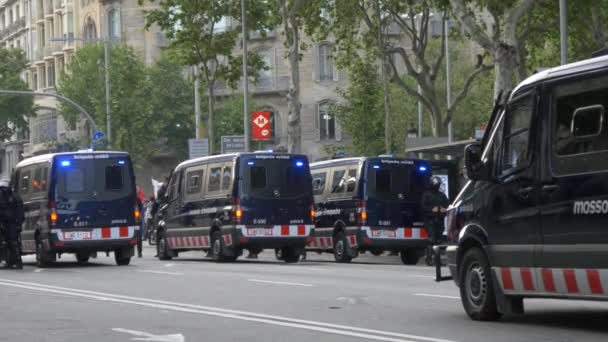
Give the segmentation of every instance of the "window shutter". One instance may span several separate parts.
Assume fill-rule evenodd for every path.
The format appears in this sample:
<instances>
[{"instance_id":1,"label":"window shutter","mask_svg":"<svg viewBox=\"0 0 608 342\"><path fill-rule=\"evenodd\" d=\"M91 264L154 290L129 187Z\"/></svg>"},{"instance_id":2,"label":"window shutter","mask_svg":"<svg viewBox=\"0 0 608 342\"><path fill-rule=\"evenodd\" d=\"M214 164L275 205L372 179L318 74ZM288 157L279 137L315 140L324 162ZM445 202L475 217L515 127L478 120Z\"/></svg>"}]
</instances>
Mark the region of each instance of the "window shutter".
<instances>
[{"instance_id":1,"label":"window shutter","mask_svg":"<svg viewBox=\"0 0 608 342\"><path fill-rule=\"evenodd\" d=\"M319 69L320 65L319 56L319 45L315 44L313 47L312 51L313 55L312 62L313 60L312 71L313 81L319 81L320 77Z\"/></svg>"},{"instance_id":2,"label":"window shutter","mask_svg":"<svg viewBox=\"0 0 608 342\"><path fill-rule=\"evenodd\" d=\"M341 126L338 119L337 119L334 114L335 126L335 140L338 142L342 141L342 131Z\"/></svg>"},{"instance_id":3,"label":"window shutter","mask_svg":"<svg viewBox=\"0 0 608 342\"><path fill-rule=\"evenodd\" d=\"M321 138L320 137L320 129L319 114L320 106L321 105L317 104L315 106L314 116L315 128L315 138L316 142L320 142Z\"/></svg>"},{"instance_id":4,"label":"window shutter","mask_svg":"<svg viewBox=\"0 0 608 342\"><path fill-rule=\"evenodd\" d=\"M339 80L339 70L335 63L336 62L332 60L333 72L333 81L338 82Z\"/></svg>"}]
</instances>

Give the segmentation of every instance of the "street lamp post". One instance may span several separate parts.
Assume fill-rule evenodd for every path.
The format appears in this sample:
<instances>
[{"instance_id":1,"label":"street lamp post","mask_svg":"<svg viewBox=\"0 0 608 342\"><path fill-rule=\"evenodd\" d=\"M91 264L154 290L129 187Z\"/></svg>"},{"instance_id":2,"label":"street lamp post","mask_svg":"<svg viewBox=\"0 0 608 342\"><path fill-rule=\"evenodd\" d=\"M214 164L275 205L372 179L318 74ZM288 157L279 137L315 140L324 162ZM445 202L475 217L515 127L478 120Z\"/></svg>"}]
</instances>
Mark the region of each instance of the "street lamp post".
<instances>
[{"instance_id":1,"label":"street lamp post","mask_svg":"<svg viewBox=\"0 0 608 342\"><path fill-rule=\"evenodd\" d=\"M562 65L567 64L568 42L567 38L568 36L567 13L567 7L566 0L559 0L560 18L560 51L561 63Z\"/></svg>"},{"instance_id":2,"label":"street lamp post","mask_svg":"<svg viewBox=\"0 0 608 342\"><path fill-rule=\"evenodd\" d=\"M445 29L444 36L445 34L445 48L446 70L446 104L447 104L446 108L449 109L451 105L451 70L449 50L449 23L446 16L444 23ZM448 126L448 143L452 143L453 139L452 120L450 119Z\"/></svg>"},{"instance_id":3,"label":"street lamp post","mask_svg":"<svg viewBox=\"0 0 608 342\"><path fill-rule=\"evenodd\" d=\"M244 140L245 152L250 152L250 134L248 100L248 72L247 67L248 63L247 30L246 5L246 0L241 0L242 27L243 65L243 113L244 135Z\"/></svg>"}]
</instances>

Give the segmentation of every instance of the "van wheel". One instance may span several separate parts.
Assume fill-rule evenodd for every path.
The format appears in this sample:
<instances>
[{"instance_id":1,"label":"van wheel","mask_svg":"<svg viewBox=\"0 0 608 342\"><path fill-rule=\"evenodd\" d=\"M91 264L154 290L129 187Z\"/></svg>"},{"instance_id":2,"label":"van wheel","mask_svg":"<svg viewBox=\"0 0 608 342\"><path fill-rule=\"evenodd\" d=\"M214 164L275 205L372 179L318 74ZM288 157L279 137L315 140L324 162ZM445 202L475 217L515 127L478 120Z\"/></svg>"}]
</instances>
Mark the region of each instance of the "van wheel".
<instances>
[{"instance_id":1,"label":"van wheel","mask_svg":"<svg viewBox=\"0 0 608 342\"><path fill-rule=\"evenodd\" d=\"M114 251L115 261L118 266L125 266L129 265L131 258L130 256L124 255L126 254L124 250L122 249L118 249Z\"/></svg>"},{"instance_id":2,"label":"van wheel","mask_svg":"<svg viewBox=\"0 0 608 342\"><path fill-rule=\"evenodd\" d=\"M157 240L157 255L158 259L163 261L170 260L172 259L167 242L166 237L164 232L159 232Z\"/></svg>"},{"instance_id":3,"label":"van wheel","mask_svg":"<svg viewBox=\"0 0 608 342\"><path fill-rule=\"evenodd\" d=\"M275 256L277 260L283 260L283 250L279 248L276 248L275 251Z\"/></svg>"},{"instance_id":4,"label":"van wheel","mask_svg":"<svg viewBox=\"0 0 608 342\"><path fill-rule=\"evenodd\" d=\"M41 240L40 239L36 239L36 263L37 267L42 268L48 267L51 261L49 255L49 254L44 247Z\"/></svg>"},{"instance_id":5,"label":"van wheel","mask_svg":"<svg viewBox=\"0 0 608 342\"><path fill-rule=\"evenodd\" d=\"M334 240L334 256L336 261L340 263L350 263L352 259L348 254L347 249L348 251L349 246L345 236L343 233L338 233Z\"/></svg>"},{"instance_id":6,"label":"van wheel","mask_svg":"<svg viewBox=\"0 0 608 342\"><path fill-rule=\"evenodd\" d=\"M405 249L407 250L402 250L400 253L401 260L403 264L408 265L417 265L418 262L420 257L418 251L414 249Z\"/></svg>"},{"instance_id":7,"label":"van wheel","mask_svg":"<svg viewBox=\"0 0 608 342\"><path fill-rule=\"evenodd\" d=\"M482 321L493 321L498 319L502 316L498 311L492 280L491 270L486 257L482 251L478 248L472 248L466 252L461 262L460 275L461 282L460 293L464 309L471 319Z\"/></svg>"},{"instance_id":8,"label":"van wheel","mask_svg":"<svg viewBox=\"0 0 608 342\"><path fill-rule=\"evenodd\" d=\"M211 252L212 260L216 262L221 262L226 261L227 258L224 254L224 243L220 231L217 231L212 234L212 247Z\"/></svg>"},{"instance_id":9,"label":"van wheel","mask_svg":"<svg viewBox=\"0 0 608 342\"><path fill-rule=\"evenodd\" d=\"M297 252L296 248L291 247L287 247L282 250L282 252L283 260L287 263L296 263L299 261L300 257L300 253Z\"/></svg>"},{"instance_id":10,"label":"van wheel","mask_svg":"<svg viewBox=\"0 0 608 342\"><path fill-rule=\"evenodd\" d=\"M81 252L76 254L77 263L82 265L88 263L90 256L90 254L85 252Z\"/></svg>"}]
</instances>

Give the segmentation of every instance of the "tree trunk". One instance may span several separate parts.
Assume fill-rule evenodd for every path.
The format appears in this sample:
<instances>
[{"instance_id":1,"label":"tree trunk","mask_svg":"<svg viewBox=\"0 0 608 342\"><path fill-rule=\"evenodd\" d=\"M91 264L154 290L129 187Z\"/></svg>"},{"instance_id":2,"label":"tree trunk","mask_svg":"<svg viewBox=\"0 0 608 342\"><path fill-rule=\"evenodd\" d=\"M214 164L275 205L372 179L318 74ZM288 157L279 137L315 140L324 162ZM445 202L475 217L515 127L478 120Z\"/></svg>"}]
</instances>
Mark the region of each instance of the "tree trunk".
<instances>
[{"instance_id":1,"label":"tree trunk","mask_svg":"<svg viewBox=\"0 0 608 342\"><path fill-rule=\"evenodd\" d=\"M297 21L294 15L283 19L288 21L289 31L285 33L290 36L288 39L289 44L288 49L288 58L291 75L290 87L287 95L288 109L288 152L293 153L301 153L301 122L300 117L301 113L300 90L299 40L299 29Z\"/></svg>"},{"instance_id":2,"label":"tree trunk","mask_svg":"<svg viewBox=\"0 0 608 342\"><path fill-rule=\"evenodd\" d=\"M518 60L516 48L505 44L501 44L494 50L495 64L495 83L494 88L495 90L494 99L496 99L501 90L503 93L503 97L509 91L513 90L514 84L514 78L517 68L517 60Z\"/></svg>"},{"instance_id":3,"label":"tree trunk","mask_svg":"<svg viewBox=\"0 0 608 342\"><path fill-rule=\"evenodd\" d=\"M214 98L214 82L208 82L208 115L207 126L209 145L209 155L212 155L214 150L214 139L215 135L214 128L214 103L215 105Z\"/></svg>"}]
</instances>

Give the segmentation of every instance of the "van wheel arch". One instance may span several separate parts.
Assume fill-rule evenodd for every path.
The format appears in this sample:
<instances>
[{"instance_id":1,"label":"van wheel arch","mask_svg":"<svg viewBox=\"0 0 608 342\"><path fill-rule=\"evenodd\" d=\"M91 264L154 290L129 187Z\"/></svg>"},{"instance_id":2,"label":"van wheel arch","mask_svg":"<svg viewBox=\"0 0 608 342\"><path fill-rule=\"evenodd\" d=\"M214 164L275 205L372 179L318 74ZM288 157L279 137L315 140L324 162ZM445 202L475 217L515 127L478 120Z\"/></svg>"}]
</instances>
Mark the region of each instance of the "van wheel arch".
<instances>
[{"instance_id":1,"label":"van wheel arch","mask_svg":"<svg viewBox=\"0 0 608 342\"><path fill-rule=\"evenodd\" d=\"M460 270L461 264L462 259L466 253L468 251L473 248L479 248L483 253L488 261L491 261L486 251L485 245L478 237L470 236L466 237L460 241L457 255L456 264L458 268L456 274L460 274ZM458 285L460 285L461 279L455 279Z\"/></svg>"}]
</instances>

